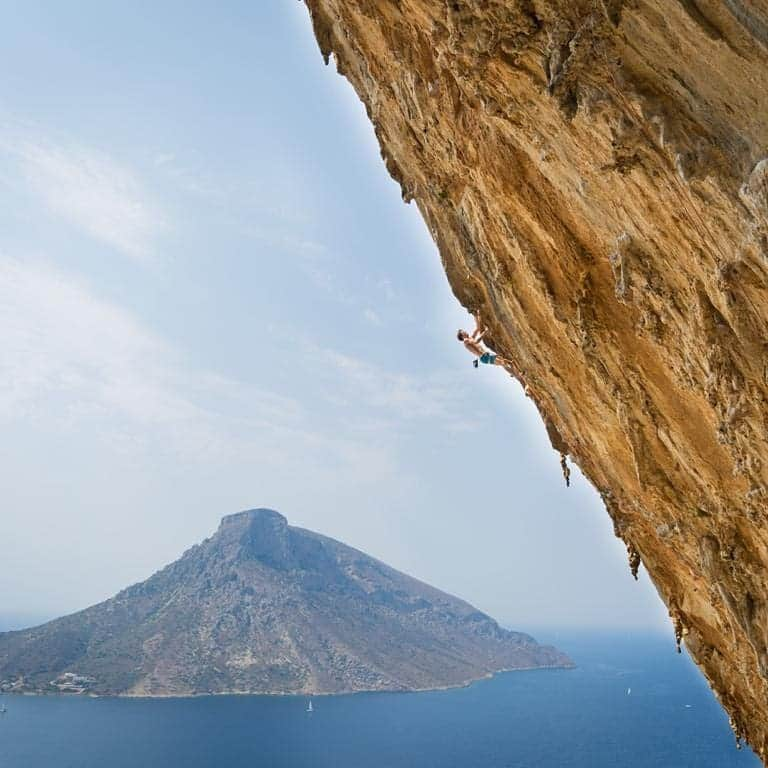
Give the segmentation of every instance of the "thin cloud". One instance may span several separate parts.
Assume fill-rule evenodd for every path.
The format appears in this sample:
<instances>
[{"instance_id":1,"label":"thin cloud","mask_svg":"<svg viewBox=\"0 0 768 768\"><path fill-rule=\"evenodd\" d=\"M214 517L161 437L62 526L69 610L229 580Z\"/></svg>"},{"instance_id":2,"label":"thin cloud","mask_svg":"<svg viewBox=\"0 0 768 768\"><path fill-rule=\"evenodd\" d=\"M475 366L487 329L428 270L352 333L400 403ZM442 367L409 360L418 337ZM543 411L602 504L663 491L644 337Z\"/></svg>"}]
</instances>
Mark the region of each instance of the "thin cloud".
<instances>
[{"instance_id":1,"label":"thin cloud","mask_svg":"<svg viewBox=\"0 0 768 768\"><path fill-rule=\"evenodd\" d=\"M369 307L364 309L363 314L364 319L370 324L376 327L383 327L383 322L380 316L374 310Z\"/></svg>"},{"instance_id":2,"label":"thin cloud","mask_svg":"<svg viewBox=\"0 0 768 768\"><path fill-rule=\"evenodd\" d=\"M0 425L15 423L44 425L46 431L93 426L114 449L153 455L173 453L186 461L200 462L207 466L247 465L279 473L296 466L318 486L341 473L352 473L365 483L395 473L396 458L388 445L374 445L350 433L329 432L312 424L311 415L298 400L208 371L191 368L175 350L126 311L95 295L87 285L48 264L36 264L0 256Z\"/></svg>"},{"instance_id":3,"label":"thin cloud","mask_svg":"<svg viewBox=\"0 0 768 768\"><path fill-rule=\"evenodd\" d=\"M84 233L137 260L145 261L154 255L156 238L164 227L163 218L147 190L133 171L103 153L86 147L66 147L44 142L27 141L21 143L15 150L21 165L22 174L33 193L40 198L50 211Z\"/></svg>"},{"instance_id":4,"label":"thin cloud","mask_svg":"<svg viewBox=\"0 0 768 768\"><path fill-rule=\"evenodd\" d=\"M391 372L361 359L330 349L313 348L308 355L319 364L320 370L329 369L341 385L335 388L331 396L338 402L355 402L366 406L392 422L404 423L431 419L439 422L445 430L456 432L472 431L477 428L476 420L466 414L461 404L465 400L455 387L447 384L448 374L438 371L426 371L422 376L398 372Z\"/></svg>"},{"instance_id":5,"label":"thin cloud","mask_svg":"<svg viewBox=\"0 0 768 768\"><path fill-rule=\"evenodd\" d=\"M217 404L224 404L239 415L240 429L300 431L301 405L276 393L261 391L211 373L190 370L177 353L125 311L97 297L84 285L52 267L0 257L0 421L38 419L61 424L96 419L118 420L123 430L133 430L137 436L157 435L185 453L220 452L233 443L234 428Z\"/></svg>"},{"instance_id":6,"label":"thin cloud","mask_svg":"<svg viewBox=\"0 0 768 768\"><path fill-rule=\"evenodd\" d=\"M55 411L62 417L74 414L80 416L116 413L146 423L181 421L192 418L196 412L192 404L173 395L169 386L168 349L128 314L93 295L86 287L53 268L0 257L0 418L33 417L55 401Z\"/></svg>"},{"instance_id":7,"label":"thin cloud","mask_svg":"<svg viewBox=\"0 0 768 768\"><path fill-rule=\"evenodd\" d=\"M287 230L287 226L278 222L278 227L273 224L255 226L251 225L244 231L250 237L266 244L273 248L279 249L295 261L299 268L313 285L342 305L353 306L360 304L358 296L348 290L338 278L344 272L336 257L332 256L328 248L323 243Z\"/></svg>"},{"instance_id":8,"label":"thin cloud","mask_svg":"<svg viewBox=\"0 0 768 768\"><path fill-rule=\"evenodd\" d=\"M395 290L391 280L388 278L382 278L378 283L378 287L382 292L387 301L391 302L396 300L397 294Z\"/></svg>"}]
</instances>

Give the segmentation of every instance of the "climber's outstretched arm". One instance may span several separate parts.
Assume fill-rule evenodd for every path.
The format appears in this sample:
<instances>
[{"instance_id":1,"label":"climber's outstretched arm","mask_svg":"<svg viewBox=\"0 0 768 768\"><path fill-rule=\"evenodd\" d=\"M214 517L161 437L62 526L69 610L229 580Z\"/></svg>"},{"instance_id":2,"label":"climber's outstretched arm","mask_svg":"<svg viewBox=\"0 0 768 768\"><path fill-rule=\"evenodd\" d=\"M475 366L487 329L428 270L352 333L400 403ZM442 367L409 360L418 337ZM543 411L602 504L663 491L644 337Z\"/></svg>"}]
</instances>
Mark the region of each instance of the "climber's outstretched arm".
<instances>
[{"instance_id":1,"label":"climber's outstretched arm","mask_svg":"<svg viewBox=\"0 0 768 768\"><path fill-rule=\"evenodd\" d=\"M476 341L480 341L488 330L487 326L484 326L479 311L474 313L474 316L476 327L472 334L472 338Z\"/></svg>"}]
</instances>

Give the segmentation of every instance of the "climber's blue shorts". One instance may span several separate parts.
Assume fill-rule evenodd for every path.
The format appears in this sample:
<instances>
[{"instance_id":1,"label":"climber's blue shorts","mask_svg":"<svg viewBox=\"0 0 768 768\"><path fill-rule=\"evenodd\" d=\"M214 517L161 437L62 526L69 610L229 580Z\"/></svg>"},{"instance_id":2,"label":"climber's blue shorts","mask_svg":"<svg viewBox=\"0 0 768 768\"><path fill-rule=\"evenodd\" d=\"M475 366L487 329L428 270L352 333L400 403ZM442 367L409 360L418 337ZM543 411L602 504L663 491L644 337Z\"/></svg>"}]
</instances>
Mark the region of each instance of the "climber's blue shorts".
<instances>
[{"instance_id":1,"label":"climber's blue shorts","mask_svg":"<svg viewBox=\"0 0 768 768\"><path fill-rule=\"evenodd\" d=\"M482 354L479 359L481 363L488 364L494 364L497 356L493 354L487 352Z\"/></svg>"}]
</instances>

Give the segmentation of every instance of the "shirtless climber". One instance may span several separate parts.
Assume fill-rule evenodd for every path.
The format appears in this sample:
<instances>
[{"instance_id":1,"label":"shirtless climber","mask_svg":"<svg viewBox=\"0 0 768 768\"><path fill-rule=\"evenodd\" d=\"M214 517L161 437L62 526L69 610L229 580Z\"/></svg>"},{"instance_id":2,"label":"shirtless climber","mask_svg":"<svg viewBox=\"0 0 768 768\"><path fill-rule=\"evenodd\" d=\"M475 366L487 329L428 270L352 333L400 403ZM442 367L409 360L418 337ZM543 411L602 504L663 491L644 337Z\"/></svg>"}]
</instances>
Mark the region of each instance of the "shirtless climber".
<instances>
[{"instance_id":1,"label":"shirtless climber","mask_svg":"<svg viewBox=\"0 0 768 768\"><path fill-rule=\"evenodd\" d=\"M457 339L464 344L465 348L478 358L473 361L474 366L478 368L478 362L486 364L505 366L510 365L511 362L487 350L481 342L483 337L488 329L482 322L479 311L474 314L476 326L474 333L470 334L461 328L457 333Z\"/></svg>"}]
</instances>

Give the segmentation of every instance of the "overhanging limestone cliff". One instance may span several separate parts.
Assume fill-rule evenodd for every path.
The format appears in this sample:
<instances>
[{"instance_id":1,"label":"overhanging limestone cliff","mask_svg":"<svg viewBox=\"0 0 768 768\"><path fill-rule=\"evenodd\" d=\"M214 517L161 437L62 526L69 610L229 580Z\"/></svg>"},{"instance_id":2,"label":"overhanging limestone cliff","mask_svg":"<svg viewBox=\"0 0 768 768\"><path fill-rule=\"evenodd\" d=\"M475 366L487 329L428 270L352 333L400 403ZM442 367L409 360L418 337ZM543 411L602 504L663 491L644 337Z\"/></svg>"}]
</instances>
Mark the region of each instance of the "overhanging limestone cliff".
<instances>
[{"instance_id":1,"label":"overhanging limestone cliff","mask_svg":"<svg viewBox=\"0 0 768 768\"><path fill-rule=\"evenodd\" d=\"M557 450L568 453L598 488L635 567L641 558L669 609L676 628L730 715L737 737L746 737L765 762L768 757L768 527L766 523L768 435L768 2L754 0L306 0L323 56L332 55L367 107L389 171L401 185L404 199L416 201L438 245L451 286L464 306L480 309L491 328L490 343L506 357L538 406Z\"/></svg>"}]
</instances>

